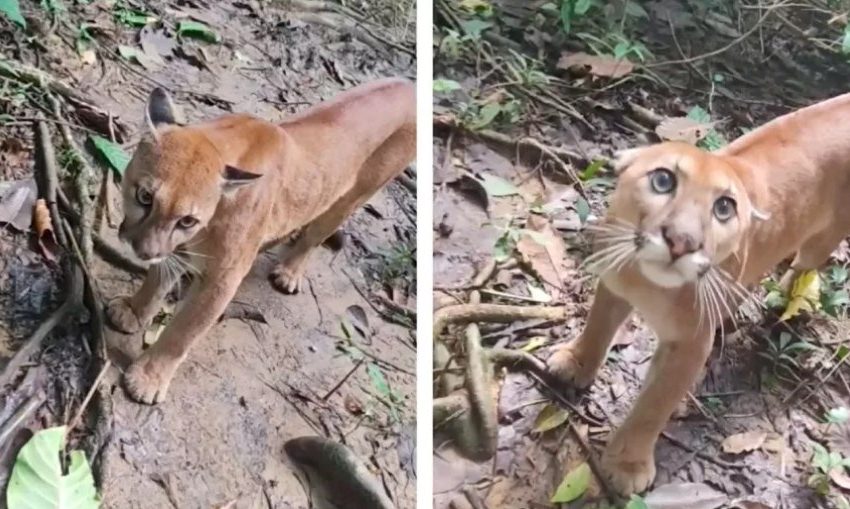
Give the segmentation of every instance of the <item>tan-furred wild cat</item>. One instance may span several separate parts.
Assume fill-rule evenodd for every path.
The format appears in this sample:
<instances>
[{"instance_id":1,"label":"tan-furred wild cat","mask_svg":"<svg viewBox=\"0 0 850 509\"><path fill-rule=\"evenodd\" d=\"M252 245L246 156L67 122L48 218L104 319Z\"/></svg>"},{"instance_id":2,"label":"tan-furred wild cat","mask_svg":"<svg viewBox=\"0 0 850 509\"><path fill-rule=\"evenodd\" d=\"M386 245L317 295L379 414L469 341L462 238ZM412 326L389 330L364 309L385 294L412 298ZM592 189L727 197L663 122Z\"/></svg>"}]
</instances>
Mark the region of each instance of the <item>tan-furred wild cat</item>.
<instances>
[{"instance_id":1,"label":"tan-furred wild cat","mask_svg":"<svg viewBox=\"0 0 850 509\"><path fill-rule=\"evenodd\" d=\"M793 255L792 270L799 271L820 267L850 230L850 119L850 93L782 116L743 136L718 152L709 153L684 143L666 143L624 151L616 163L619 179L604 221L596 229L596 251L588 261L601 275L585 329L577 339L562 346L547 360L552 373L577 386L589 386L604 361L613 337L635 309L658 335L658 345L643 388L628 417L610 438L602 458L602 466L618 491L624 494L645 490L655 477L654 447L672 412L691 388L711 350L715 328L747 297L742 285L751 285L785 258Z\"/></svg>"},{"instance_id":2,"label":"tan-furred wild cat","mask_svg":"<svg viewBox=\"0 0 850 509\"><path fill-rule=\"evenodd\" d=\"M168 94L162 88L152 91L145 113L151 136L139 143L122 182L125 218L120 229L120 237L131 244L137 256L154 264L135 296L113 299L106 312L114 327L129 334L147 326L159 311L180 267L198 273L188 295L155 344L136 359L125 373L125 385L131 397L143 403L162 402L175 371L195 341L205 335L225 309L261 249L299 231L297 239L269 277L274 287L284 292L298 292L310 252L332 234L348 216L412 162L415 156L415 86L404 79L385 79L356 87L276 125L248 115L236 114L201 123L184 126Z\"/></svg>"}]
</instances>

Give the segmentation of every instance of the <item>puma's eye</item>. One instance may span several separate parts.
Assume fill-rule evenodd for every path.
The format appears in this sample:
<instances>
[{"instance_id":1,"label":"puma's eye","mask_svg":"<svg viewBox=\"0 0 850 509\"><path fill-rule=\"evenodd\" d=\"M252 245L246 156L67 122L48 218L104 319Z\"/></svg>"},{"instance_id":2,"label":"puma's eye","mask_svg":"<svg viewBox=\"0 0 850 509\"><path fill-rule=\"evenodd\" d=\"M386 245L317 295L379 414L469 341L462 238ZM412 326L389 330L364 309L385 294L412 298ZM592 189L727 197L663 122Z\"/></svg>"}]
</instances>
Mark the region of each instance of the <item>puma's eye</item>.
<instances>
[{"instance_id":1,"label":"puma's eye","mask_svg":"<svg viewBox=\"0 0 850 509\"><path fill-rule=\"evenodd\" d=\"M651 186L653 191L659 194L670 194L675 190L677 182L674 173L667 169L663 168L659 168L649 173Z\"/></svg>"},{"instance_id":2,"label":"puma's eye","mask_svg":"<svg viewBox=\"0 0 850 509\"><path fill-rule=\"evenodd\" d=\"M153 195L146 189L142 187L138 187L136 192L136 196L137 202L141 205L146 207L151 205L153 200Z\"/></svg>"},{"instance_id":3,"label":"puma's eye","mask_svg":"<svg viewBox=\"0 0 850 509\"><path fill-rule=\"evenodd\" d=\"M178 227L185 229L191 228L198 223L198 219L192 216L184 216L178 220Z\"/></svg>"},{"instance_id":4,"label":"puma's eye","mask_svg":"<svg viewBox=\"0 0 850 509\"><path fill-rule=\"evenodd\" d=\"M727 221L737 214L737 206L735 200L726 196L718 198L714 203L713 208L713 213L718 220L725 223Z\"/></svg>"}]
</instances>

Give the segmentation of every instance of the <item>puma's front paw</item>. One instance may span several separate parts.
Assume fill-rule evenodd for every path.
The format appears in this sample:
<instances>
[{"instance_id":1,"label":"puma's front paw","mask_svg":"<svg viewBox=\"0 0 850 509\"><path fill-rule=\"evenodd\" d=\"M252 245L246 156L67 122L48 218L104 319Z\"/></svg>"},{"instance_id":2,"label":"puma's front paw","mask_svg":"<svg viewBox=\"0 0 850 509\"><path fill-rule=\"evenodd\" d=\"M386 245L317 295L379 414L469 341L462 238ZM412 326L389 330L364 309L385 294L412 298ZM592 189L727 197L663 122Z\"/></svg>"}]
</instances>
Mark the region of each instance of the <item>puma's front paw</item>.
<instances>
[{"instance_id":1,"label":"puma's front paw","mask_svg":"<svg viewBox=\"0 0 850 509\"><path fill-rule=\"evenodd\" d=\"M652 483L656 475L656 471L653 454L643 457L628 457L624 454L612 454L606 450L601 459L601 467L611 483L612 488L622 495L627 496L645 491Z\"/></svg>"},{"instance_id":2,"label":"puma's front paw","mask_svg":"<svg viewBox=\"0 0 850 509\"><path fill-rule=\"evenodd\" d=\"M558 347L551 355L547 361L548 371L562 382L580 388L586 388L592 385L598 371L599 366L595 363L583 362L577 354L572 342Z\"/></svg>"},{"instance_id":3,"label":"puma's front paw","mask_svg":"<svg viewBox=\"0 0 850 509\"><path fill-rule=\"evenodd\" d=\"M147 324L142 324L140 320L131 307L129 297L117 297L107 304L106 315L111 326L118 331L129 334L137 332L143 328Z\"/></svg>"},{"instance_id":4,"label":"puma's front paw","mask_svg":"<svg viewBox=\"0 0 850 509\"><path fill-rule=\"evenodd\" d=\"M272 286L279 291L285 294L295 294L300 292L301 290L303 275L302 271L293 270L279 265L269 276Z\"/></svg>"},{"instance_id":5,"label":"puma's front paw","mask_svg":"<svg viewBox=\"0 0 850 509\"><path fill-rule=\"evenodd\" d=\"M151 355L148 351L132 363L124 375L125 388L132 399L140 403L149 404L159 403L164 401L169 385L178 363L170 359L161 356Z\"/></svg>"}]
</instances>

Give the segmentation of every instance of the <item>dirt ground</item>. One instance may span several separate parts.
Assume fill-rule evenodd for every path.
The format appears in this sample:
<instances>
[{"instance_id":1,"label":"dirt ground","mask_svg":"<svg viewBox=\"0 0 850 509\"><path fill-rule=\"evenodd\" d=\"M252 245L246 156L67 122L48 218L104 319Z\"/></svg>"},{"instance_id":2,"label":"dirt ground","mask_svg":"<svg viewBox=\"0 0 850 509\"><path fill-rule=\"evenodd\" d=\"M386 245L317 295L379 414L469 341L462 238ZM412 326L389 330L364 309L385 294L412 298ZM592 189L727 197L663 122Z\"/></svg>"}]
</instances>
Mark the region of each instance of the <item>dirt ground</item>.
<instances>
[{"instance_id":1,"label":"dirt ground","mask_svg":"<svg viewBox=\"0 0 850 509\"><path fill-rule=\"evenodd\" d=\"M261 253L233 302L243 315L223 319L195 349L176 375L165 402L151 408L128 400L120 385L120 370L113 367L106 372L97 398L72 436L72 445L85 448L100 479L105 508L307 508L307 497L282 452L284 441L301 435L322 435L345 443L375 471L398 508L413 508L415 503L415 316L406 312L415 309L415 169L373 197L345 223L346 244L340 252L318 249L308 268L306 291L289 296L276 293L266 280L276 253ZM231 112L247 112L275 121L362 82L385 76L415 77L415 61L411 55L415 13L410 2L349 4L350 13L366 9L370 23L355 23L338 9L312 2L105 2L63 4L63 10L45 11L35 2L22 2L34 40L6 21L0 21L0 58L37 67L88 97L109 118L91 121L71 102L62 121L69 123L81 147L90 129L108 138L112 133L129 153L143 132L143 107L148 93L157 84L170 90L191 121ZM1 444L4 485L17 448L35 429L69 422L89 390L96 373L97 356L90 346L90 318L85 315L65 321L46 341L46 346L4 390L1 421L36 394L43 402L11 440ZM61 302L65 281L58 263L49 264L35 247L29 225L0 227L0 358L11 358L44 316ZM37 148L29 118L52 113L38 85L22 89L9 76L0 78L0 119L0 186L32 179ZM104 300L135 290L140 279L97 258L92 275ZM214 29L220 40L214 43L174 36L179 22L199 21ZM94 231L126 253L109 224L120 221L120 198L114 186L108 193L112 216ZM135 9L158 19L142 28L121 22L119 11ZM88 26L96 61L85 63L88 53L79 46L81 29ZM61 164L64 149L55 123L50 125ZM98 197L102 165L98 165L90 197ZM119 47L131 47L143 55L123 59ZM109 344L129 340L108 330ZM73 197L72 175L59 172ZM383 26L380 42L367 32ZM127 360L113 351L113 361L120 366ZM141 348L142 334L128 339ZM364 362L358 362L354 349L365 352ZM352 375L334 389L357 366Z\"/></svg>"},{"instance_id":2,"label":"dirt ground","mask_svg":"<svg viewBox=\"0 0 850 509\"><path fill-rule=\"evenodd\" d=\"M823 41L840 40L841 28L818 1L789 7L731 1L714 2L640 1L640 9L624 15L621 2L595 3L584 20L573 20L571 36L564 36L557 14L538 3L497 0L484 7L466 8L439 1L435 11L435 52L434 234L435 307L469 301L473 278L497 260L496 268L479 291L482 302L521 305L566 305L567 319L559 324L537 320L511 324L479 323L484 347L522 348L545 360L553 345L573 339L582 329L593 294L593 278L578 267L588 251L583 225L604 213L606 196L615 181L609 167L586 170L595 159L609 159L616 150L659 141L658 120L683 117L697 105L710 114L716 134L728 140L794 108L845 92L850 66L838 51L826 51ZM840 507L848 493L839 468L823 486L827 496L817 493L813 459L814 443L846 457L849 452L847 422L826 423L825 412L847 406L850 396L846 359L846 307L838 307L835 318L822 312L779 323L775 309L740 318L740 329L717 341L704 382L695 390L686 415L671 419L656 449L657 477L653 486L693 492L687 483L703 483L719 495L715 502L672 497L671 507L813 508ZM465 507L459 497L490 507L544 508L566 475L587 458L563 422L541 433L541 411L561 411L598 456L611 430L625 417L638 392L653 350L654 335L636 317L613 349L601 374L590 390L568 395L569 410L550 391L525 373L498 373L498 445L494 458L480 464L460 457L449 438L435 450L434 504L436 508ZM614 31L652 51L643 63L633 53L634 68L619 74L611 65L568 70L559 61L564 53L611 53L613 47L598 42ZM559 507L607 507L594 480L581 498ZM751 431L747 450L733 455L720 450L724 438ZM462 327L450 327L440 338L448 345L461 345ZM549 241L548 258L540 259L531 247L540 236ZM847 264L847 251L843 244L824 273ZM789 342L809 344L805 353L786 351ZM761 301L768 298L765 288L754 288ZM462 361L464 349L454 346L451 351ZM780 360L777 352L788 353L792 363ZM832 290L844 291L845 281ZM847 12L843 3L834 12Z\"/></svg>"}]
</instances>

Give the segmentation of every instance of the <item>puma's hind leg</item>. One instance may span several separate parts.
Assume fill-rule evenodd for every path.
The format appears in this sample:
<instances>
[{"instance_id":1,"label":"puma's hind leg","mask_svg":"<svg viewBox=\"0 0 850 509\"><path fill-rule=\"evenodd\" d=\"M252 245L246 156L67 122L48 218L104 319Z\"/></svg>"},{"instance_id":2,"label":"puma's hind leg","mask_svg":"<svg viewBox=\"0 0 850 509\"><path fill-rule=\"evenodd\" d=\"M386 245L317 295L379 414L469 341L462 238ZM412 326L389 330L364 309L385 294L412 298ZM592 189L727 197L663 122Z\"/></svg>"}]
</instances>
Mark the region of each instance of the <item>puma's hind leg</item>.
<instances>
[{"instance_id":1,"label":"puma's hind leg","mask_svg":"<svg viewBox=\"0 0 850 509\"><path fill-rule=\"evenodd\" d=\"M345 219L358 207L365 203L370 197L404 169L415 156L415 126L411 125L399 129L379 146L358 170L355 185L324 212L307 225L270 275L271 284L279 291L290 294L300 292L307 261L313 250L336 232Z\"/></svg>"},{"instance_id":2,"label":"puma's hind leg","mask_svg":"<svg viewBox=\"0 0 850 509\"><path fill-rule=\"evenodd\" d=\"M791 266L783 275L779 283L780 287L786 292L790 292L793 284L797 277L803 272L809 270L817 269L827 261L832 253L839 245L842 240L846 236L846 232L842 230L840 231L827 230L818 233L807 239L796 254Z\"/></svg>"}]
</instances>

